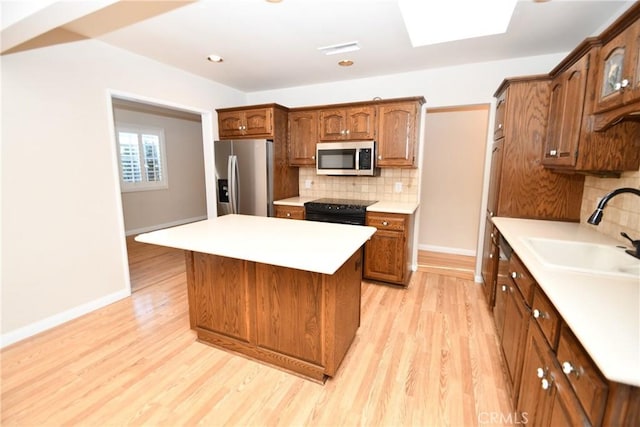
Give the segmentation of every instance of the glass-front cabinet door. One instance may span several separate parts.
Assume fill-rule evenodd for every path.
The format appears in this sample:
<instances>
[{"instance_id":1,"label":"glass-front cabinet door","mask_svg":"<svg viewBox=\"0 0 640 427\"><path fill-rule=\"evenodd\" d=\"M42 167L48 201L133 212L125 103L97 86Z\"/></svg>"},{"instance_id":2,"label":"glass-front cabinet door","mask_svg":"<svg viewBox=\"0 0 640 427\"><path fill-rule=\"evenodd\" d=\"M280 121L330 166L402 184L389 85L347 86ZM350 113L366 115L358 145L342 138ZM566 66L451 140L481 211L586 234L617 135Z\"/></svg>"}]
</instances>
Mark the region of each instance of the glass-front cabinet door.
<instances>
[{"instance_id":1,"label":"glass-front cabinet door","mask_svg":"<svg viewBox=\"0 0 640 427\"><path fill-rule=\"evenodd\" d=\"M598 97L596 107L596 112L605 111L640 100L640 21L637 21L624 31L603 46L600 53L600 72Z\"/></svg>"}]
</instances>

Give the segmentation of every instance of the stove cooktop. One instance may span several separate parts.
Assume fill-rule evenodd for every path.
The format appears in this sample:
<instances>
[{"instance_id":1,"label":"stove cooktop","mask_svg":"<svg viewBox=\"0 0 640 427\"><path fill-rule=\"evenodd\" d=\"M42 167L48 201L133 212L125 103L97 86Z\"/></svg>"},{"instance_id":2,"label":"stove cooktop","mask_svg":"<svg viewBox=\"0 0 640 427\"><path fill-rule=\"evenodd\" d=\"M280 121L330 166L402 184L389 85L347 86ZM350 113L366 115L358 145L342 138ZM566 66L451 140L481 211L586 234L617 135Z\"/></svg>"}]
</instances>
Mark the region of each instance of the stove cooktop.
<instances>
[{"instance_id":1,"label":"stove cooktop","mask_svg":"<svg viewBox=\"0 0 640 427\"><path fill-rule=\"evenodd\" d=\"M332 198L323 198L319 199L316 199L304 204L327 205L352 206L353 207L367 207L377 202L378 201L372 200L358 200L354 199Z\"/></svg>"}]
</instances>

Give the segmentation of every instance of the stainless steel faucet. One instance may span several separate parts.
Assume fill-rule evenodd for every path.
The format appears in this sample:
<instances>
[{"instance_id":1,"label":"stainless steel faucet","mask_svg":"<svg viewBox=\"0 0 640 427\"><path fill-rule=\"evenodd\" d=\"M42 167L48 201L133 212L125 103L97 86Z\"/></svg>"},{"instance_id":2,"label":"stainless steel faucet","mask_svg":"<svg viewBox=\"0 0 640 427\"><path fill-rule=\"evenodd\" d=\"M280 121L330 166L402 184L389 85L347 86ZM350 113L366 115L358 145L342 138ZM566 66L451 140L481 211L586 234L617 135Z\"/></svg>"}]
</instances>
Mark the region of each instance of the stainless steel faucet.
<instances>
[{"instance_id":1,"label":"stainless steel faucet","mask_svg":"<svg viewBox=\"0 0 640 427\"><path fill-rule=\"evenodd\" d=\"M640 196L640 189L625 187L614 190L604 196L599 202L595 211L591 215L587 221L590 224L597 225L601 222L603 215L603 210L609 201L611 199L619 194L630 193ZM621 232L621 235L630 241L634 248L626 251L628 253L637 258L640 258L640 240L634 240L626 232Z\"/></svg>"}]
</instances>

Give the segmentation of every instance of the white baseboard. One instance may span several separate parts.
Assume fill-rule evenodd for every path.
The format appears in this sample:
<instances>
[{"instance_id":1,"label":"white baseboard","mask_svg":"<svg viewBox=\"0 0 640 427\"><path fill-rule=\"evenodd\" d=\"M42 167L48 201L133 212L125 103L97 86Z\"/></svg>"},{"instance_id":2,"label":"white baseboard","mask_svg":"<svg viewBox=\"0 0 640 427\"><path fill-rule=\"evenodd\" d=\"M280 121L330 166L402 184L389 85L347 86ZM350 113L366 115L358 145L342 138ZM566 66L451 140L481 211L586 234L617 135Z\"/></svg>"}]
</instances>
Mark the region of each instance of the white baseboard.
<instances>
[{"instance_id":1,"label":"white baseboard","mask_svg":"<svg viewBox=\"0 0 640 427\"><path fill-rule=\"evenodd\" d=\"M129 230L125 230L126 236L135 235L139 234L153 231L176 226L207 219L207 216L198 216L200 217L195 217L174 221L167 223L134 229Z\"/></svg>"},{"instance_id":2,"label":"white baseboard","mask_svg":"<svg viewBox=\"0 0 640 427\"><path fill-rule=\"evenodd\" d=\"M428 251L451 254L469 256L476 256L476 251L474 250L447 247L423 244L419 244L417 249Z\"/></svg>"},{"instance_id":3,"label":"white baseboard","mask_svg":"<svg viewBox=\"0 0 640 427\"><path fill-rule=\"evenodd\" d=\"M83 315L108 305L131 295L130 289L125 289L105 296L41 320L1 335L0 338L0 349L7 346L30 337L47 330L79 317Z\"/></svg>"},{"instance_id":4,"label":"white baseboard","mask_svg":"<svg viewBox=\"0 0 640 427\"><path fill-rule=\"evenodd\" d=\"M474 282L479 283L483 283L483 279L481 275L475 275L474 278Z\"/></svg>"}]
</instances>

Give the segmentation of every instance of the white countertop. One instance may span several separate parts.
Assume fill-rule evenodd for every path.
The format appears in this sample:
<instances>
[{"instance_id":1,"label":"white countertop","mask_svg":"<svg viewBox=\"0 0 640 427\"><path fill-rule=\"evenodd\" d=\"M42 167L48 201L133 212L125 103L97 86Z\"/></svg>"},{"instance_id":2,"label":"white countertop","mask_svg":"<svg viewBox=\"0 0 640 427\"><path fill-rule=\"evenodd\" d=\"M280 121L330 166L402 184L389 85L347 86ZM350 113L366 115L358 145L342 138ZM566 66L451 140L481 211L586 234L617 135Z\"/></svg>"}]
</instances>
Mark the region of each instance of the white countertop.
<instances>
[{"instance_id":1,"label":"white countertop","mask_svg":"<svg viewBox=\"0 0 640 427\"><path fill-rule=\"evenodd\" d=\"M528 237L538 237L562 240L588 242L615 246L621 244L612 238L596 231L590 226L575 223L507 218L493 218L493 222L549 298L572 331L604 375L608 380L640 387L640 279L618 276L608 276L555 268L545 266L523 240Z\"/></svg>"},{"instance_id":2,"label":"white countertop","mask_svg":"<svg viewBox=\"0 0 640 427\"><path fill-rule=\"evenodd\" d=\"M215 218L138 235L136 241L268 264L326 274L334 274L350 256L368 240L377 231L374 227L337 224L243 215L227 215Z\"/></svg>"},{"instance_id":3,"label":"white countertop","mask_svg":"<svg viewBox=\"0 0 640 427\"><path fill-rule=\"evenodd\" d=\"M418 207L418 203L405 202L385 201L380 201L376 203L367 207L367 211L376 212L390 213L409 214L413 214Z\"/></svg>"},{"instance_id":4,"label":"white countertop","mask_svg":"<svg viewBox=\"0 0 640 427\"><path fill-rule=\"evenodd\" d=\"M388 213L411 214L415 212L418 206L418 203L406 202L384 201L379 201L367 207L367 211ZM275 206L276 205L298 206L303 207L304 203L321 198L319 197L298 196L274 201Z\"/></svg>"},{"instance_id":5,"label":"white countertop","mask_svg":"<svg viewBox=\"0 0 640 427\"><path fill-rule=\"evenodd\" d=\"M293 197L285 199L274 201L274 205L296 206L303 207L304 207L304 203L318 199L318 197L308 197L296 196L298 197Z\"/></svg>"}]
</instances>

